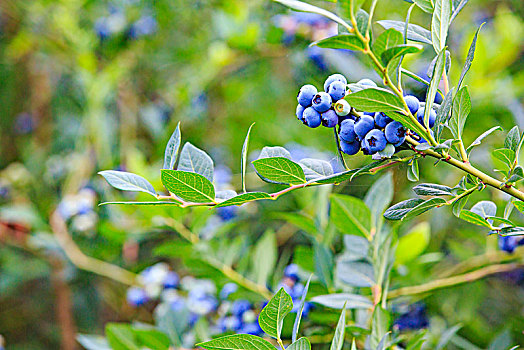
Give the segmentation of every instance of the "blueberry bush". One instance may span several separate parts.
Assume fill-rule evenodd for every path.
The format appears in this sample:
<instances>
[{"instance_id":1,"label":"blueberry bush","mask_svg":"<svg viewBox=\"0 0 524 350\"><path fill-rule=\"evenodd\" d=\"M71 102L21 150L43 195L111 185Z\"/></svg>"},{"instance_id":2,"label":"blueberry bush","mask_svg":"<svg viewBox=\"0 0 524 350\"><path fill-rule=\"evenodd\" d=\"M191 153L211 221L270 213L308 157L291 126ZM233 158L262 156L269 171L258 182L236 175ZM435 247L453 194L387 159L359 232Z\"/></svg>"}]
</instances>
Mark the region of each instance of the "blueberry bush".
<instances>
[{"instance_id":1,"label":"blueberry bush","mask_svg":"<svg viewBox=\"0 0 524 350\"><path fill-rule=\"evenodd\" d=\"M523 342L524 224L524 173L520 153L524 142L522 96L522 9L518 1L479 1L479 5L463 0L366 1L362 0L313 1L279 0L197 2L121 0L38 2L0 4L0 41L4 81L0 148L0 254L0 349L124 349L295 350L322 349L518 349Z\"/></svg>"}]
</instances>

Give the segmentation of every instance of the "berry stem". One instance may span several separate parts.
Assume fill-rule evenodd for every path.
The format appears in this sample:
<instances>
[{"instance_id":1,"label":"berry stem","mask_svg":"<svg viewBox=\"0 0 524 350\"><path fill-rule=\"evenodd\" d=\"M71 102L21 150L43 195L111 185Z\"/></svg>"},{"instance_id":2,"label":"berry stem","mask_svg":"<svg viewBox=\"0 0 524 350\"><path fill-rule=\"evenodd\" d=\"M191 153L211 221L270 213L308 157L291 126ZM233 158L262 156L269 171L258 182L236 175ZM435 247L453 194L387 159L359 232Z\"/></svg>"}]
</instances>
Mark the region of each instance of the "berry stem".
<instances>
[{"instance_id":1,"label":"berry stem","mask_svg":"<svg viewBox=\"0 0 524 350\"><path fill-rule=\"evenodd\" d=\"M337 147L339 157L341 162L345 169L346 170L350 170L347 165L343 156L340 146L339 142L340 142L338 134L340 130L340 126L338 126L338 132L337 130L337 126L336 126L332 129L334 129L335 140Z\"/></svg>"}]
</instances>

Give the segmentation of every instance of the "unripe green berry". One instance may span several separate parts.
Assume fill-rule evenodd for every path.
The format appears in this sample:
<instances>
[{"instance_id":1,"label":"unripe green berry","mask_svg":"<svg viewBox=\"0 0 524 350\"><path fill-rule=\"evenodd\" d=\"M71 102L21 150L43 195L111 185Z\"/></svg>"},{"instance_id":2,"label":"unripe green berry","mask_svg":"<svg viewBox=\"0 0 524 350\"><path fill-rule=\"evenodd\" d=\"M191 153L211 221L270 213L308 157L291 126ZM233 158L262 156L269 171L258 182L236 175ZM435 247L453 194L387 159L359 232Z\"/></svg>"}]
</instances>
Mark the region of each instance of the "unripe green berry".
<instances>
[{"instance_id":1,"label":"unripe green berry","mask_svg":"<svg viewBox=\"0 0 524 350\"><path fill-rule=\"evenodd\" d=\"M335 111L338 116L345 116L349 114L351 109L351 107L347 101L342 99L335 103L334 108Z\"/></svg>"}]
</instances>

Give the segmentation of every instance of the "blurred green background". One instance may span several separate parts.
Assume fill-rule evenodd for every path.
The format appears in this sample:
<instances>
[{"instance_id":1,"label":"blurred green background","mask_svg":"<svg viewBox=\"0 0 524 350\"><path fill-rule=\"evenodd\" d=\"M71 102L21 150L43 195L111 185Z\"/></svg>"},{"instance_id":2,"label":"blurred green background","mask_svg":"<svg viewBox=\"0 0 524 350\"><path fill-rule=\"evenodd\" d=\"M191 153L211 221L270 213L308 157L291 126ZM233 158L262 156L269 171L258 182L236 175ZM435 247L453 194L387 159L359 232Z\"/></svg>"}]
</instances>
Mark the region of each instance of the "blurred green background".
<instances>
[{"instance_id":1,"label":"blurred green background","mask_svg":"<svg viewBox=\"0 0 524 350\"><path fill-rule=\"evenodd\" d=\"M285 145L299 154L321 153L328 160L335 158L336 147L329 129L307 129L294 116L297 88L308 82L320 87L326 76L341 71L351 82L367 77L380 82L377 75L360 55L335 50L308 48L310 42L337 30L326 21L298 21L284 7L266 0L150 0L35 0L31 1L3 0L0 6L0 330L9 349L56 349L60 347L60 310L69 299L76 330L82 333L100 333L106 321L150 320L147 310L134 310L125 305L125 286L72 267L55 241L49 222L50 215L61 202L67 208L84 186L94 189L98 197L89 199L94 203L126 197L111 188L95 173L107 169L119 169L141 174L160 189L159 175L165 144L179 121L184 139L209 152L216 165L231 169L231 186L239 190L240 153L247 128L256 121L251 137L253 155L264 146ZM524 129L523 1L516 0L479 0L469 3L452 24L449 44L452 55L451 80L456 84L474 32L482 22L486 22L480 34L473 66L466 79L472 99L473 109L467 123L464 139L471 141L494 124L508 130L515 124ZM524 271L438 291L425 299L434 328L462 324L459 334L483 349L498 335L506 331L524 343ZM75 241L86 254L138 271L161 258L152 248L173 238L154 226L159 216L178 216L197 226L210 212L95 206L90 214L70 223ZM437 261L443 270L462 260L497 249L497 241L471 225L456 219L448 209L438 209L417 219L431 223L431 236L425 262L415 262L397 269L392 280L395 285L412 285L425 281ZM257 239L268 227L278 230L284 224L270 215L275 211L316 212L313 188L271 202L249 207L242 212L243 221L236 225L235 234ZM422 164L421 180L454 185L463 174L428 160ZM472 161L485 171L494 167L488 150L503 144L503 133L496 133L474 151ZM379 1L375 19L403 20L409 4L401 0ZM410 186L403 167L394 170L395 201L410 197ZM422 54L405 59L407 68L424 76L433 54L429 48ZM374 178L365 177L337 187L333 190L362 197ZM300 236L279 240L279 253L287 254L302 243ZM171 265L182 273L200 273L184 259L170 258ZM502 209L505 198L496 191L485 191L476 197L494 200ZM424 97L424 86L405 78L406 90ZM416 9L411 20L427 28L431 17ZM249 169L247 187L253 190L266 186ZM350 167L359 166L370 160L362 155L346 159ZM338 4L328 1L315 1L317 5L334 10ZM400 227L402 233L417 223L413 222Z\"/></svg>"}]
</instances>

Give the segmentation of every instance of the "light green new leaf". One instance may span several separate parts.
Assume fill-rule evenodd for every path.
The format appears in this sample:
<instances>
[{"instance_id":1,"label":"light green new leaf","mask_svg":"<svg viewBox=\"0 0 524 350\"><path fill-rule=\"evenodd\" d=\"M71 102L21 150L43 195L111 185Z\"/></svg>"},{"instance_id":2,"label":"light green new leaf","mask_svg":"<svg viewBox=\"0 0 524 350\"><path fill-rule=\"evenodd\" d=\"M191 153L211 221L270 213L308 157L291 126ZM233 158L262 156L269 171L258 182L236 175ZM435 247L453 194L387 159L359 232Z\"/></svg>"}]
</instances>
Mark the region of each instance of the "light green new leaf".
<instances>
[{"instance_id":1,"label":"light green new leaf","mask_svg":"<svg viewBox=\"0 0 524 350\"><path fill-rule=\"evenodd\" d=\"M400 237L397 248L395 252L395 264L400 265L407 263L422 254L427 247L429 243L430 235L430 226L427 222L423 222L413 227L405 236Z\"/></svg>"},{"instance_id":2,"label":"light green new leaf","mask_svg":"<svg viewBox=\"0 0 524 350\"><path fill-rule=\"evenodd\" d=\"M502 149L497 149L493 151L492 150L492 155L497 159L501 161L509 167L507 168L511 168L516 158L516 155L514 151L510 149L504 148L500 148Z\"/></svg>"},{"instance_id":3,"label":"light green new leaf","mask_svg":"<svg viewBox=\"0 0 524 350\"><path fill-rule=\"evenodd\" d=\"M284 318L293 308L293 302L290 296L285 291L282 287L272 298L260 313L258 321L261 328L266 334L279 340L281 332Z\"/></svg>"},{"instance_id":4,"label":"light green new leaf","mask_svg":"<svg viewBox=\"0 0 524 350\"><path fill-rule=\"evenodd\" d=\"M168 350L170 344L170 340L168 336L162 332L158 330L154 329L138 329L134 326L133 331L138 343L143 347L147 347L148 349L163 350Z\"/></svg>"},{"instance_id":5,"label":"light green new leaf","mask_svg":"<svg viewBox=\"0 0 524 350\"><path fill-rule=\"evenodd\" d=\"M516 209L522 213L524 213L524 202L522 201L515 200L512 202Z\"/></svg>"},{"instance_id":6,"label":"light green new leaf","mask_svg":"<svg viewBox=\"0 0 524 350\"><path fill-rule=\"evenodd\" d=\"M224 207L234 205L242 205L242 204L254 201L265 199L272 199L272 198L268 193L262 192L247 192L221 202L215 206L216 208L220 207Z\"/></svg>"},{"instance_id":7,"label":"light green new leaf","mask_svg":"<svg viewBox=\"0 0 524 350\"><path fill-rule=\"evenodd\" d=\"M356 51L364 51L364 45L356 35L352 34L341 34L338 35L319 40L310 44L310 46L317 46L322 48L339 49L346 49Z\"/></svg>"},{"instance_id":8,"label":"light green new leaf","mask_svg":"<svg viewBox=\"0 0 524 350\"><path fill-rule=\"evenodd\" d=\"M212 183L205 177L197 173L181 171L179 170L169 170L163 169L161 172L161 181L168 191L187 201L198 203L213 202L215 198L215 191Z\"/></svg>"},{"instance_id":9,"label":"light green new leaf","mask_svg":"<svg viewBox=\"0 0 524 350\"><path fill-rule=\"evenodd\" d=\"M448 33L449 26L451 18L452 8L452 0L434 0L434 10L432 18L431 33L432 41L434 49L438 53L444 50Z\"/></svg>"},{"instance_id":10,"label":"light green new leaf","mask_svg":"<svg viewBox=\"0 0 524 350\"><path fill-rule=\"evenodd\" d=\"M276 348L269 342L260 337L252 335L246 334L235 334L237 335L232 335L218 338L205 342L197 344L195 345L209 350L276 350Z\"/></svg>"},{"instance_id":11,"label":"light green new leaf","mask_svg":"<svg viewBox=\"0 0 524 350\"><path fill-rule=\"evenodd\" d=\"M341 312L335 331L334 336L331 343L330 350L341 350L343 346L344 342L345 331L346 325L346 306L344 305Z\"/></svg>"},{"instance_id":12,"label":"light green new leaf","mask_svg":"<svg viewBox=\"0 0 524 350\"><path fill-rule=\"evenodd\" d=\"M126 191L130 191L143 192L150 194L156 197L156 193L152 185L144 178L138 175L132 173L119 171L108 170L97 173L103 176L110 185L118 189Z\"/></svg>"},{"instance_id":13,"label":"light green new leaf","mask_svg":"<svg viewBox=\"0 0 524 350\"><path fill-rule=\"evenodd\" d=\"M404 109L402 101L399 97L388 90L380 88L369 88L347 95L345 98L351 106L359 110L370 112L402 112Z\"/></svg>"},{"instance_id":14,"label":"light green new leaf","mask_svg":"<svg viewBox=\"0 0 524 350\"><path fill-rule=\"evenodd\" d=\"M374 40L372 48L374 53L379 57L381 56L383 52L392 47L399 45L403 43L402 33L396 29L392 28L386 30L381 34Z\"/></svg>"},{"instance_id":15,"label":"light green new leaf","mask_svg":"<svg viewBox=\"0 0 524 350\"><path fill-rule=\"evenodd\" d=\"M258 159L252 162L258 174L263 180L267 180L278 183L289 184L298 184L306 182L305 174L300 165L284 157L274 157L270 158L266 158Z\"/></svg>"},{"instance_id":16,"label":"light green new leaf","mask_svg":"<svg viewBox=\"0 0 524 350\"><path fill-rule=\"evenodd\" d=\"M459 218L466 221L476 225L483 226L491 229L491 225L480 215L471 211L467 210L462 210L460 213Z\"/></svg>"},{"instance_id":17,"label":"light green new leaf","mask_svg":"<svg viewBox=\"0 0 524 350\"><path fill-rule=\"evenodd\" d=\"M331 212L330 219L341 232L349 234L359 235L368 238L370 234L370 230L372 226L371 217L371 211L362 200L354 197L343 195L331 195Z\"/></svg>"},{"instance_id":18,"label":"light green new leaf","mask_svg":"<svg viewBox=\"0 0 524 350\"><path fill-rule=\"evenodd\" d=\"M135 336L132 329L130 325L126 324L112 323L108 323L105 328L105 333L109 344L113 350L140 350L139 346L136 342Z\"/></svg>"},{"instance_id":19,"label":"light green new leaf","mask_svg":"<svg viewBox=\"0 0 524 350\"><path fill-rule=\"evenodd\" d=\"M247 132L243 145L242 149L241 164L241 179L243 192L246 193L246 186L245 182L247 163L247 156L249 143L250 135L251 130L255 123L252 123Z\"/></svg>"},{"instance_id":20,"label":"light green new leaf","mask_svg":"<svg viewBox=\"0 0 524 350\"><path fill-rule=\"evenodd\" d=\"M414 0L414 3L421 9L425 12L430 14L433 13L433 5L432 1L428 0Z\"/></svg>"},{"instance_id":21,"label":"light green new leaf","mask_svg":"<svg viewBox=\"0 0 524 350\"><path fill-rule=\"evenodd\" d=\"M510 149L514 151L515 152L517 152L517 149L520 142L520 132L518 126L514 126L508 133L504 142L504 148Z\"/></svg>"}]
</instances>

